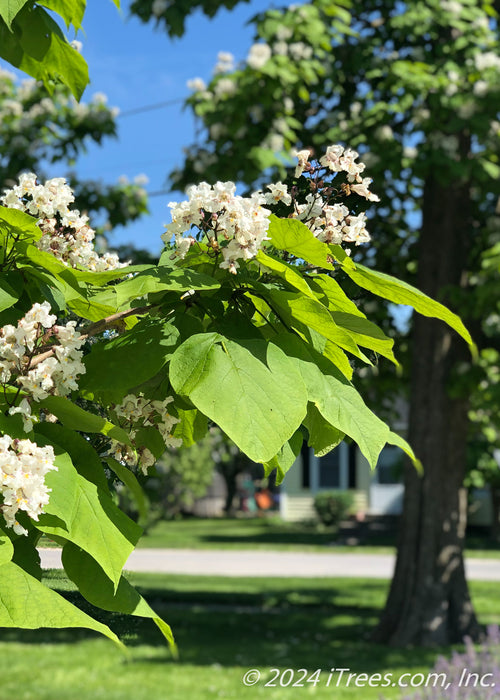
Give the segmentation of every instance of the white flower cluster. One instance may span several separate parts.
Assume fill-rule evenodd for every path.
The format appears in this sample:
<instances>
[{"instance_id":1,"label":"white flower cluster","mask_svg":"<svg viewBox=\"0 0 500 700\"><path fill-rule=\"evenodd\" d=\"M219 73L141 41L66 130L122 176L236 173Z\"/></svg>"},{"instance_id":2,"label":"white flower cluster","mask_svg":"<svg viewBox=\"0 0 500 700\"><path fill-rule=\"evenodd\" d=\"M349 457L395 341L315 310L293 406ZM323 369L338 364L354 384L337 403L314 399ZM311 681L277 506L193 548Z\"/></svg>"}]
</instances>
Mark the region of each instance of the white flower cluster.
<instances>
[{"instance_id":1,"label":"white flower cluster","mask_svg":"<svg viewBox=\"0 0 500 700\"><path fill-rule=\"evenodd\" d=\"M49 252L64 263L73 267L81 266L92 271L102 271L123 267L116 254L107 253L100 257L94 250L93 245L95 233L88 224L88 217L75 209L71 210L70 205L74 200L73 192L66 182L65 178L54 178L46 181L44 185L37 184L36 174L30 173L19 176L19 184L6 191L0 200L4 206L24 211L39 219L38 224L43 234L36 244L39 249Z\"/></svg>"},{"instance_id":2,"label":"white flower cluster","mask_svg":"<svg viewBox=\"0 0 500 700\"><path fill-rule=\"evenodd\" d=\"M351 214L348 207L338 202L331 204L323 195L320 187L305 196L305 202L296 204L293 216L305 222L319 240L329 243L338 244L344 242L358 245L370 241L370 236L366 228L366 216L364 212L356 216ZM334 174L345 172L347 176L347 183L340 187L345 196L354 193L370 201L379 201L379 197L370 191L371 178L362 178L361 174L365 168L365 163L355 161L360 156L357 152L337 144L328 147L325 155L319 158L319 164ZM295 172L295 177L299 177L304 172L314 172L315 168L308 162L311 154L309 150L302 150L295 154L298 160ZM280 196L281 200L286 204L287 191L281 191ZM278 186L267 186L271 189Z\"/></svg>"},{"instance_id":3,"label":"white flower cluster","mask_svg":"<svg viewBox=\"0 0 500 700\"><path fill-rule=\"evenodd\" d=\"M3 502L0 506L7 526L13 528L16 534L27 534L27 530L19 524L15 516L19 510L25 511L30 517L37 521L49 499L50 490L46 485L44 479L48 471L57 469L54 463L55 458L52 446L40 447L28 439L18 440L5 435L0 438L0 486Z\"/></svg>"},{"instance_id":4,"label":"white flower cluster","mask_svg":"<svg viewBox=\"0 0 500 700\"><path fill-rule=\"evenodd\" d=\"M85 366L81 363L82 353L80 347L84 341L75 327L77 322L71 321L64 326L55 326L56 316L50 314L51 309L48 301L41 304L36 303L15 326L9 324L0 328L0 383L5 385L14 379L16 383L30 398L23 398L18 406L11 406L9 414L21 413L25 431L29 432L33 426L33 417L31 411L31 400L40 401L50 395L65 396L78 387L77 382L78 376L85 372ZM39 342L47 338L47 334L57 338L59 344L51 346L53 354L47 357L30 369L30 361Z\"/></svg>"},{"instance_id":5,"label":"white flower cluster","mask_svg":"<svg viewBox=\"0 0 500 700\"><path fill-rule=\"evenodd\" d=\"M258 70L265 65L272 55L272 51L270 46L265 43L256 43L251 46L247 58L247 63L253 70Z\"/></svg>"},{"instance_id":6,"label":"white flower cluster","mask_svg":"<svg viewBox=\"0 0 500 700\"><path fill-rule=\"evenodd\" d=\"M162 401L146 399L141 395L128 394L120 404L114 407L114 411L121 425L128 428L130 438L133 443L139 429L146 426L153 426L158 430L166 446L176 448L182 446L182 440L172 437L172 429L180 420L168 413L167 406L173 401L173 397L168 397ZM148 448L141 448L135 452L130 446L124 445L116 440L112 440L110 454L119 461L131 466L138 463L145 475L149 467L153 466L156 460L154 456Z\"/></svg>"},{"instance_id":7,"label":"white flower cluster","mask_svg":"<svg viewBox=\"0 0 500 700\"><path fill-rule=\"evenodd\" d=\"M168 243L174 234L179 257L184 257L189 249L196 241L192 236L183 238L182 234L193 226L206 234L209 240L209 247L215 252L220 252L223 257L220 267L228 270L235 275L239 266L238 259L248 260L255 257L268 232L270 211L263 206L266 202L265 196L260 193L255 193L248 197L235 196L236 185L231 182L218 182L212 186L204 182L196 186L192 186L187 190L188 200L180 203L174 202L170 203L172 222L166 226L167 231L161 238Z\"/></svg>"},{"instance_id":8,"label":"white flower cluster","mask_svg":"<svg viewBox=\"0 0 500 700\"><path fill-rule=\"evenodd\" d=\"M226 73L234 70L235 66L235 59L233 54L229 52L224 51L220 51L217 56L217 62L214 68L214 74Z\"/></svg>"}]
</instances>

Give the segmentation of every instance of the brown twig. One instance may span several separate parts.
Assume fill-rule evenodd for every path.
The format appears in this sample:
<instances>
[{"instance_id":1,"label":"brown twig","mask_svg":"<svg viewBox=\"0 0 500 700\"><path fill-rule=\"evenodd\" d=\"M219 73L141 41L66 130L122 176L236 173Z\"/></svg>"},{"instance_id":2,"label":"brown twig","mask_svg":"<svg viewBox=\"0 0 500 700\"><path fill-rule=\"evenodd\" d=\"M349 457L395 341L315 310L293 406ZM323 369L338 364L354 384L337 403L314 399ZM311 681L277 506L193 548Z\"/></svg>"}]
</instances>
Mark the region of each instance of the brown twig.
<instances>
[{"instance_id":1,"label":"brown twig","mask_svg":"<svg viewBox=\"0 0 500 700\"><path fill-rule=\"evenodd\" d=\"M80 336L83 340L103 332L118 322L132 315L141 315L155 308L154 304L131 309L123 312L118 312L105 318L91 324L81 330L85 331ZM57 345L53 345L52 348L32 358L27 369L31 369L48 358L52 356L55 352Z\"/></svg>"}]
</instances>

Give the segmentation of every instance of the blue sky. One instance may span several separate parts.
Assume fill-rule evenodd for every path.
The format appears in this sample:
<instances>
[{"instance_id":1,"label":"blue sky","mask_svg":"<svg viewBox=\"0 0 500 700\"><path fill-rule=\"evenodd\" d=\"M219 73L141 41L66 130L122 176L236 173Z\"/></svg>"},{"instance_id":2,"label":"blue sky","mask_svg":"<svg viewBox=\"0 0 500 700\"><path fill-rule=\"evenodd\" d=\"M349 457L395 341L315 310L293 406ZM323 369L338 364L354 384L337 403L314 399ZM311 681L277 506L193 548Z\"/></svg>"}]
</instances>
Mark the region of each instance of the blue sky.
<instances>
[{"instance_id":1,"label":"blue sky","mask_svg":"<svg viewBox=\"0 0 500 700\"><path fill-rule=\"evenodd\" d=\"M244 26L246 21L257 12L269 7L269 0L253 0L230 12L223 10L211 21L199 13L187 20L187 30L184 38L172 40L152 23L146 25L128 14L129 0L122 0L123 9L120 15L111 0L90 0L83 24L84 33L80 32L77 37L83 44L82 54L88 62L91 82L82 99L88 101L95 92L107 94L109 105L119 107L123 115L118 118L119 138L106 140L102 147L92 147L77 160L76 172L82 177L114 182L123 174L131 180L142 172L149 177L148 192L164 191L167 173L182 162L182 148L193 142L195 134L195 123L190 111L182 111L182 103L134 115L125 115L129 110L189 96L186 81L197 76L209 79L219 51L231 51L237 59L244 59L252 40L252 28ZM110 241L111 246L128 243L157 252L162 248L160 238L164 224L170 221L168 202L183 197L179 192L150 198L151 215L128 227L115 230Z\"/></svg>"}]
</instances>

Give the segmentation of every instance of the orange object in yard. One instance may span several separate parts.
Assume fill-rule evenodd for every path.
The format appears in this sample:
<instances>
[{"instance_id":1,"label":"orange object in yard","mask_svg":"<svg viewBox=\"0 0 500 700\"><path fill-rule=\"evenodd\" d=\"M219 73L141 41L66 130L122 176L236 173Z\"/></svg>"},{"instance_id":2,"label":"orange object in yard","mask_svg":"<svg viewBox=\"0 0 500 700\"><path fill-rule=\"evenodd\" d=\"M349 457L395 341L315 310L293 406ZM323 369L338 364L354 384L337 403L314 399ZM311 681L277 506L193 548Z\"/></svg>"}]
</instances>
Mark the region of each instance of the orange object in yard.
<instances>
[{"instance_id":1,"label":"orange object in yard","mask_svg":"<svg viewBox=\"0 0 500 700\"><path fill-rule=\"evenodd\" d=\"M268 490L265 490L255 493L254 497L259 509L264 510L270 509L273 504L273 500L271 495Z\"/></svg>"}]
</instances>

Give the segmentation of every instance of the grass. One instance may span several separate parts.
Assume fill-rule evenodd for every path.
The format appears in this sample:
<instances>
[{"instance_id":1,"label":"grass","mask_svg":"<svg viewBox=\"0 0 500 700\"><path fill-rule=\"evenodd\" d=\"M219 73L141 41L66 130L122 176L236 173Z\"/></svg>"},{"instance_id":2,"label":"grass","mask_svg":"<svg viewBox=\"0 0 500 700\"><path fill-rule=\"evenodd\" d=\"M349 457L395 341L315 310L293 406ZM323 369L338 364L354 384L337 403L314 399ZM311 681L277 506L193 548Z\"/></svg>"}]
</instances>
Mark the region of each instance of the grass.
<instances>
[{"instance_id":1,"label":"grass","mask_svg":"<svg viewBox=\"0 0 500 700\"><path fill-rule=\"evenodd\" d=\"M332 546L335 539L335 534L312 523L286 523L278 517L263 517L261 518L230 518L210 519L192 518L169 521L160 521L140 539L139 547L150 547L210 549L216 548L225 549L272 549L310 551L324 551Z\"/></svg>"},{"instance_id":2,"label":"grass","mask_svg":"<svg viewBox=\"0 0 500 700\"><path fill-rule=\"evenodd\" d=\"M131 574L130 578L154 607L173 627L180 650L180 661L172 660L157 630L149 621L102 613L99 618L108 623L129 644L131 655L128 661L111 642L82 630L2 630L0 641L0 699L35 700L209 700L215 698L270 698L282 700L311 697L321 700L328 698L400 698L399 689L325 687L330 669L343 667L370 674L391 671L395 678L406 672L429 672L438 652L434 650L397 650L369 643L368 636L376 621L387 592L388 581L336 579L226 579L222 578ZM263 687L271 668L315 671L318 667L324 671L316 687ZM482 623L500 622L497 583L473 582L471 586L474 602ZM47 572L51 585L72 599L78 596L60 572ZM251 668L261 669L264 680L253 687L245 688L241 680L244 673Z\"/></svg>"},{"instance_id":3,"label":"grass","mask_svg":"<svg viewBox=\"0 0 500 700\"><path fill-rule=\"evenodd\" d=\"M364 542L354 545L336 544L336 534L314 523L295 523L285 522L277 516L258 518L209 519L193 518L170 521L160 521L141 539L138 546L144 548L236 549L256 549L300 551L334 552L393 553L395 549L396 533L385 533L369 532ZM498 544L488 542L487 537L474 534L469 537L467 543L466 556L477 558L500 558L500 548Z\"/></svg>"}]
</instances>

